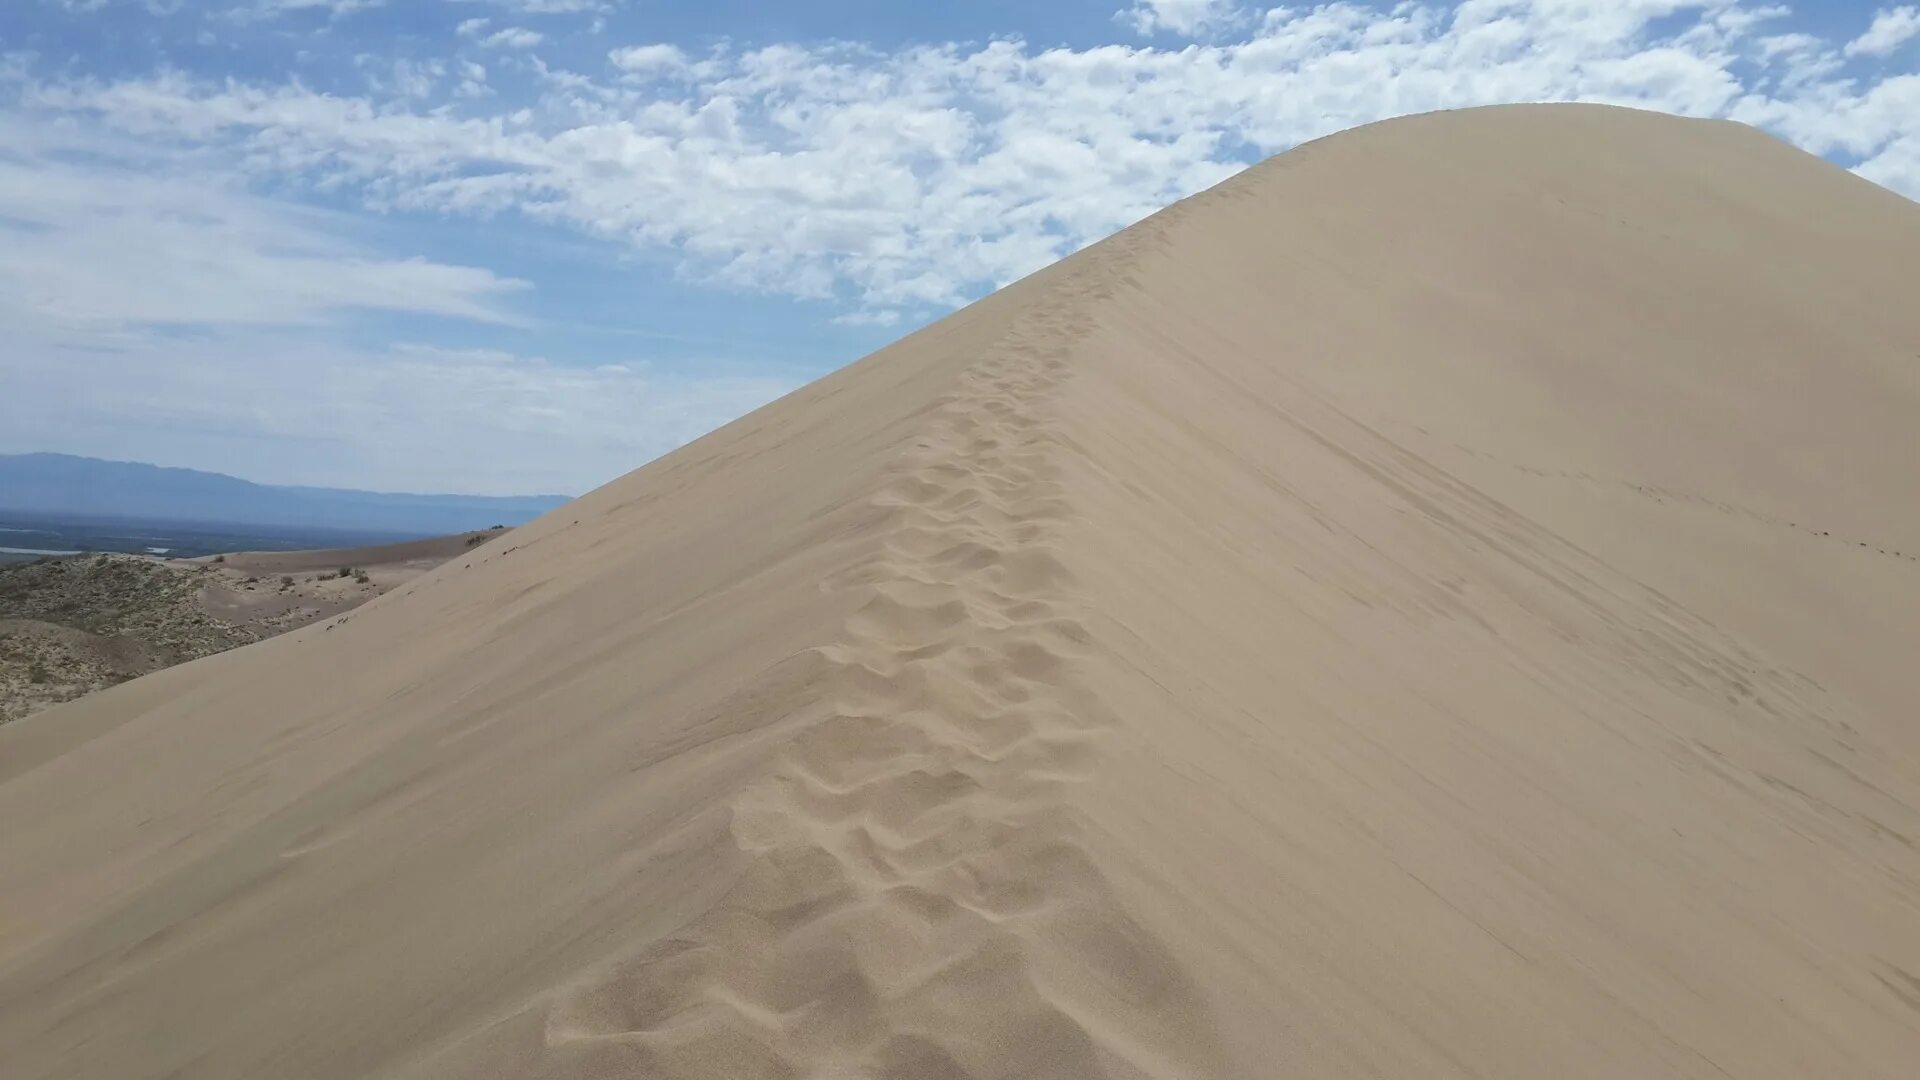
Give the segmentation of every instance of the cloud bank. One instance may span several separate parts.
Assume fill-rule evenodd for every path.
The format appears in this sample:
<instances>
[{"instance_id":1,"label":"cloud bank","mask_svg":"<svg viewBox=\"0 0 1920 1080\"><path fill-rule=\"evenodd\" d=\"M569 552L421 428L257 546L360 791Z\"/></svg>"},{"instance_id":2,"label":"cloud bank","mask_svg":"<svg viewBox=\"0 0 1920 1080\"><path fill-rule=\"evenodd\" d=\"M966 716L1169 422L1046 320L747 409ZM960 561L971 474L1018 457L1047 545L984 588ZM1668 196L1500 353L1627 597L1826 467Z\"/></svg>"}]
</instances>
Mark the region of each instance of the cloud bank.
<instances>
[{"instance_id":1,"label":"cloud bank","mask_svg":"<svg viewBox=\"0 0 1920 1080\"><path fill-rule=\"evenodd\" d=\"M35 108L93 118L121 132L224 151L251 177L352 192L366 205L478 218L511 213L674 257L688 275L726 287L842 302L864 313L952 306L1075 249L1268 154L1341 128L1392 115L1505 101L1588 100L1739 119L1765 126L1815 152L1841 155L1872 180L1920 194L1920 76L1857 71L1859 59L1891 56L1917 30L1914 7L1889 8L1849 42L1770 32L1783 8L1731 0L1469 0L1456 6L1408 2L1384 9L1347 2L1258 11L1211 0L1151 0L1120 14L1138 31L1193 40L1040 50L1018 39L880 50L857 44L716 45L702 54L657 41L612 46L593 69L567 72L540 62L530 101L462 104L449 78L434 97L323 94L297 85L207 81L176 73L113 81L46 79L29 88ZM532 48L539 34L497 31L480 43Z\"/></svg>"}]
</instances>

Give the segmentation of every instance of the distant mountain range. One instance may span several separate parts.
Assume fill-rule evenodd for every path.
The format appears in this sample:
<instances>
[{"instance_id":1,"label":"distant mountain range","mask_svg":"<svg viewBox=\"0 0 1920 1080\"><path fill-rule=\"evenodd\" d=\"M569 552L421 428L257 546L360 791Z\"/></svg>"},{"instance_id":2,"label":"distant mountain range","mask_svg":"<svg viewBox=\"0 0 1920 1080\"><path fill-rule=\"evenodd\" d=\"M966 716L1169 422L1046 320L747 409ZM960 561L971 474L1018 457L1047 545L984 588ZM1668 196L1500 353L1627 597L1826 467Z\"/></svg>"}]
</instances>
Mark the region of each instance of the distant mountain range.
<instances>
[{"instance_id":1,"label":"distant mountain range","mask_svg":"<svg viewBox=\"0 0 1920 1080\"><path fill-rule=\"evenodd\" d=\"M362 531L426 536L523 523L571 500L562 495L488 496L383 493L333 488L264 485L217 473L49 453L0 455L0 511L46 515L207 522Z\"/></svg>"}]
</instances>

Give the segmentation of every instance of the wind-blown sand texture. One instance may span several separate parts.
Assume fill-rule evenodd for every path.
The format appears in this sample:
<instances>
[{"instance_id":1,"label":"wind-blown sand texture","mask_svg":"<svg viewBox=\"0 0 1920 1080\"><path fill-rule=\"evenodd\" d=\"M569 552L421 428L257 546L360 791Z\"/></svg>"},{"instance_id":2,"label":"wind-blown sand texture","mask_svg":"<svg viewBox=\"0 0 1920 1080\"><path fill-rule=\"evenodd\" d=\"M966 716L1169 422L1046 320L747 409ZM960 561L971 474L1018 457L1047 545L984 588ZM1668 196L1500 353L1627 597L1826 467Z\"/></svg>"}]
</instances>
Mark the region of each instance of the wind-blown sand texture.
<instances>
[{"instance_id":1,"label":"wind-blown sand texture","mask_svg":"<svg viewBox=\"0 0 1920 1080\"><path fill-rule=\"evenodd\" d=\"M1239 1078L1298 1077L1912 1077L1920 1055L1920 440L1920 207L1741 126L1554 105L1430 115L1352 131L1281 156L979 303L337 620L136 681L0 731L0 1071L13 1080L53 1077Z\"/></svg>"}]
</instances>

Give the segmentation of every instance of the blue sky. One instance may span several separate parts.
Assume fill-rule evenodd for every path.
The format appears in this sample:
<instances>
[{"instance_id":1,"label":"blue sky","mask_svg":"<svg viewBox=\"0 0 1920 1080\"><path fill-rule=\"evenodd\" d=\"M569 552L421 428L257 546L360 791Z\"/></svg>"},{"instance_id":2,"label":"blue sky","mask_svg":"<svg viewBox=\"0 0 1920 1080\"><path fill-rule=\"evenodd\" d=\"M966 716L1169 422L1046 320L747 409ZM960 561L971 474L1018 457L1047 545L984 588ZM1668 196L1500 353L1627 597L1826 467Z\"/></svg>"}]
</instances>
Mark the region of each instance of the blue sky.
<instances>
[{"instance_id":1,"label":"blue sky","mask_svg":"<svg viewBox=\"0 0 1920 1080\"><path fill-rule=\"evenodd\" d=\"M1397 114L1503 101L1595 100L1750 121L1909 196L1920 196L1920 4L1728 0L1489 0L1265 6L1216 0L745 3L734 0L3 0L0 20L0 452L55 450L212 469L263 481L492 493L585 490L1262 157L1325 133Z\"/></svg>"}]
</instances>

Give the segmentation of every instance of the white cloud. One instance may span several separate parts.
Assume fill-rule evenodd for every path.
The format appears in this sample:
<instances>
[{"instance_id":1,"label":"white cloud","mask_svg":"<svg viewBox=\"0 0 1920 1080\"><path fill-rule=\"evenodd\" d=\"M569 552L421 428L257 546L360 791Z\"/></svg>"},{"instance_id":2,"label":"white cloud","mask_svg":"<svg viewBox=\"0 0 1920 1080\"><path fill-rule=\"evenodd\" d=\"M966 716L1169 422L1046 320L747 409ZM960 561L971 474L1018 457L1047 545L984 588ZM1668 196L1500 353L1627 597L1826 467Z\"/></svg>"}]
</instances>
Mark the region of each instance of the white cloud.
<instances>
[{"instance_id":1,"label":"white cloud","mask_svg":"<svg viewBox=\"0 0 1920 1080\"><path fill-rule=\"evenodd\" d=\"M900 311L887 309L846 312L832 318L833 324L854 327L886 327L898 324L902 317Z\"/></svg>"},{"instance_id":2,"label":"white cloud","mask_svg":"<svg viewBox=\"0 0 1920 1080\"><path fill-rule=\"evenodd\" d=\"M170 16L179 10L187 0L41 0L46 4L56 7L69 14L89 14L100 11L117 2L130 5L136 5L148 14L156 16ZM17 0L21 5L32 0ZM357 2L357 0L341 0L341 2ZM308 0L314 4L322 0Z\"/></svg>"},{"instance_id":3,"label":"white cloud","mask_svg":"<svg viewBox=\"0 0 1920 1080\"><path fill-rule=\"evenodd\" d=\"M523 15L541 15L597 13L611 10L617 5L611 0L450 0L456 3L486 4Z\"/></svg>"},{"instance_id":4,"label":"white cloud","mask_svg":"<svg viewBox=\"0 0 1920 1080\"><path fill-rule=\"evenodd\" d=\"M365 312L437 316L510 328L524 325L506 305L525 285L481 269L379 254L350 239L353 219L252 196L170 152L146 152L121 140L19 121L0 114L0 307L8 341L0 356L0 450L53 449L190 465L280 481L481 492L577 491L611 478L795 387L798 378L713 371L662 372L641 359L583 367L499 348L454 348L427 342L347 347L323 330L362 327Z\"/></svg>"},{"instance_id":5,"label":"white cloud","mask_svg":"<svg viewBox=\"0 0 1920 1080\"><path fill-rule=\"evenodd\" d=\"M486 66L470 61L461 61L458 66L459 70L459 81L456 94L463 98L474 98L486 96L493 92L487 83L488 73Z\"/></svg>"},{"instance_id":6,"label":"white cloud","mask_svg":"<svg viewBox=\"0 0 1920 1080\"><path fill-rule=\"evenodd\" d=\"M1784 8L1745 0L1486 0L1302 5L1262 11L1216 0L1137 2L1120 16L1152 41L1050 49L1012 39L884 50L854 43L723 45L694 54L642 37L578 73L528 53L474 53L464 44L584 25L534 17L606 10L597 0L468 0L449 57L367 58L361 94L289 81L199 78L178 72L88 80L21 54L0 58L0 322L10 333L0 366L0 442L100 452L147 434L120 454L221 468L243 453L270 479L495 490L575 489L621 471L787 389L794 380L661 373L635 357L584 367L493 349L360 343L396 314L511 325L521 284L480 268L394 256L375 247L362 219L285 202L308 195L356 209L464 219L506 215L599 239L727 288L836 300L838 326L885 327L967 300L1232 173L1254 158L1345 127L1402 113L1515 100L1597 100L1754 122L1898 190L1920 195L1920 74L1889 66L1911 36L1911 5L1886 9L1853 41L1778 27ZM364 0L294 1L341 12Z\"/></svg>"},{"instance_id":7,"label":"white cloud","mask_svg":"<svg viewBox=\"0 0 1920 1080\"><path fill-rule=\"evenodd\" d=\"M650 44L616 49L610 52L609 59L615 66L628 73L643 76L671 75L686 72L689 66L687 58L683 51L674 46L666 44Z\"/></svg>"},{"instance_id":8,"label":"white cloud","mask_svg":"<svg viewBox=\"0 0 1920 1080\"><path fill-rule=\"evenodd\" d=\"M1879 11L1867 31L1846 46L1845 51L1848 56L1864 55L1878 57L1888 56L1907 42L1920 34L1920 7L1907 5Z\"/></svg>"},{"instance_id":9,"label":"white cloud","mask_svg":"<svg viewBox=\"0 0 1920 1080\"><path fill-rule=\"evenodd\" d=\"M385 349L349 350L241 330L191 342L157 341L137 350L0 353L0 377L10 390L0 398L0 449L54 449L213 469L271 482L345 484L387 490L443 490L482 493L577 492L610 479L794 388L791 380L733 375L689 376L656 373L642 362L581 367L501 351L400 345Z\"/></svg>"},{"instance_id":10,"label":"white cloud","mask_svg":"<svg viewBox=\"0 0 1920 1080\"><path fill-rule=\"evenodd\" d=\"M1224 3L1135 7L1157 27L1197 34L1232 19L1233 37L1166 47L1035 48L1017 40L883 50L855 44L722 47L696 60L673 45L640 42L610 51L608 71L591 76L525 60L537 98L516 98L473 78L441 80L438 98L417 101L398 88L356 99L285 85L198 81L174 73L108 83L47 81L30 95L38 106L165 142L184 141L272 184L314 185L382 209L473 217L512 213L653 253L670 252L688 277L739 289L841 301L853 320L953 305L1027 272L1235 171L1252 158L1352 125L1403 113L1516 100L1596 100L1760 123L1817 152L1838 154L1872 179L1920 194L1912 149L1920 123L1910 75L1862 76L1842 55L1847 43L1767 30L1784 9L1740 0L1468 0L1457 6L1405 1L1387 9L1343 1L1246 15Z\"/></svg>"},{"instance_id":11,"label":"white cloud","mask_svg":"<svg viewBox=\"0 0 1920 1080\"><path fill-rule=\"evenodd\" d=\"M404 312L504 324L520 322L502 302L525 285L478 268L380 256L337 238L323 213L262 200L199 176L182 176L161 159L128 159L103 165L97 145L85 166L34 153L23 145L21 157L0 158L0 315L16 342L124 344L169 328L318 325L357 311Z\"/></svg>"},{"instance_id":12,"label":"white cloud","mask_svg":"<svg viewBox=\"0 0 1920 1080\"><path fill-rule=\"evenodd\" d=\"M252 11L257 16L267 16L304 11L321 11L334 18L339 18L356 12L384 5L385 0L255 0Z\"/></svg>"},{"instance_id":13,"label":"white cloud","mask_svg":"<svg viewBox=\"0 0 1920 1080\"><path fill-rule=\"evenodd\" d=\"M1169 34L1185 37L1201 37L1217 33L1246 22L1248 15L1232 0L1136 0L1132 7L1120 13L1118 19L1142 35Z\"/></svg>"},{"instance_id":14,"label":"white cloud","mask_svg":"<svg viewBox=\"0 0 1920 1080\"><path fill-rule=\"evenodd\" d=\"M446 63L437 59L423 60L401 59L389 60L369 54L362 54L355 58L357 65L367 72L367 83L372 92L412 100L423 99L434 95L447 71Z\"/></svg>"},{"instance_id":15,"label":"white cloud","mask_svg":"<svg viewBox=\"0 0 1920 1080\"><path fill-rule=\"evenodd\" d=\"M508 27L495 32L483 40L482 44L487 47L519 49L532 47L541 43L544 39L544 35L536 31L518 27Z\"/></svg>"}]
</instances>

